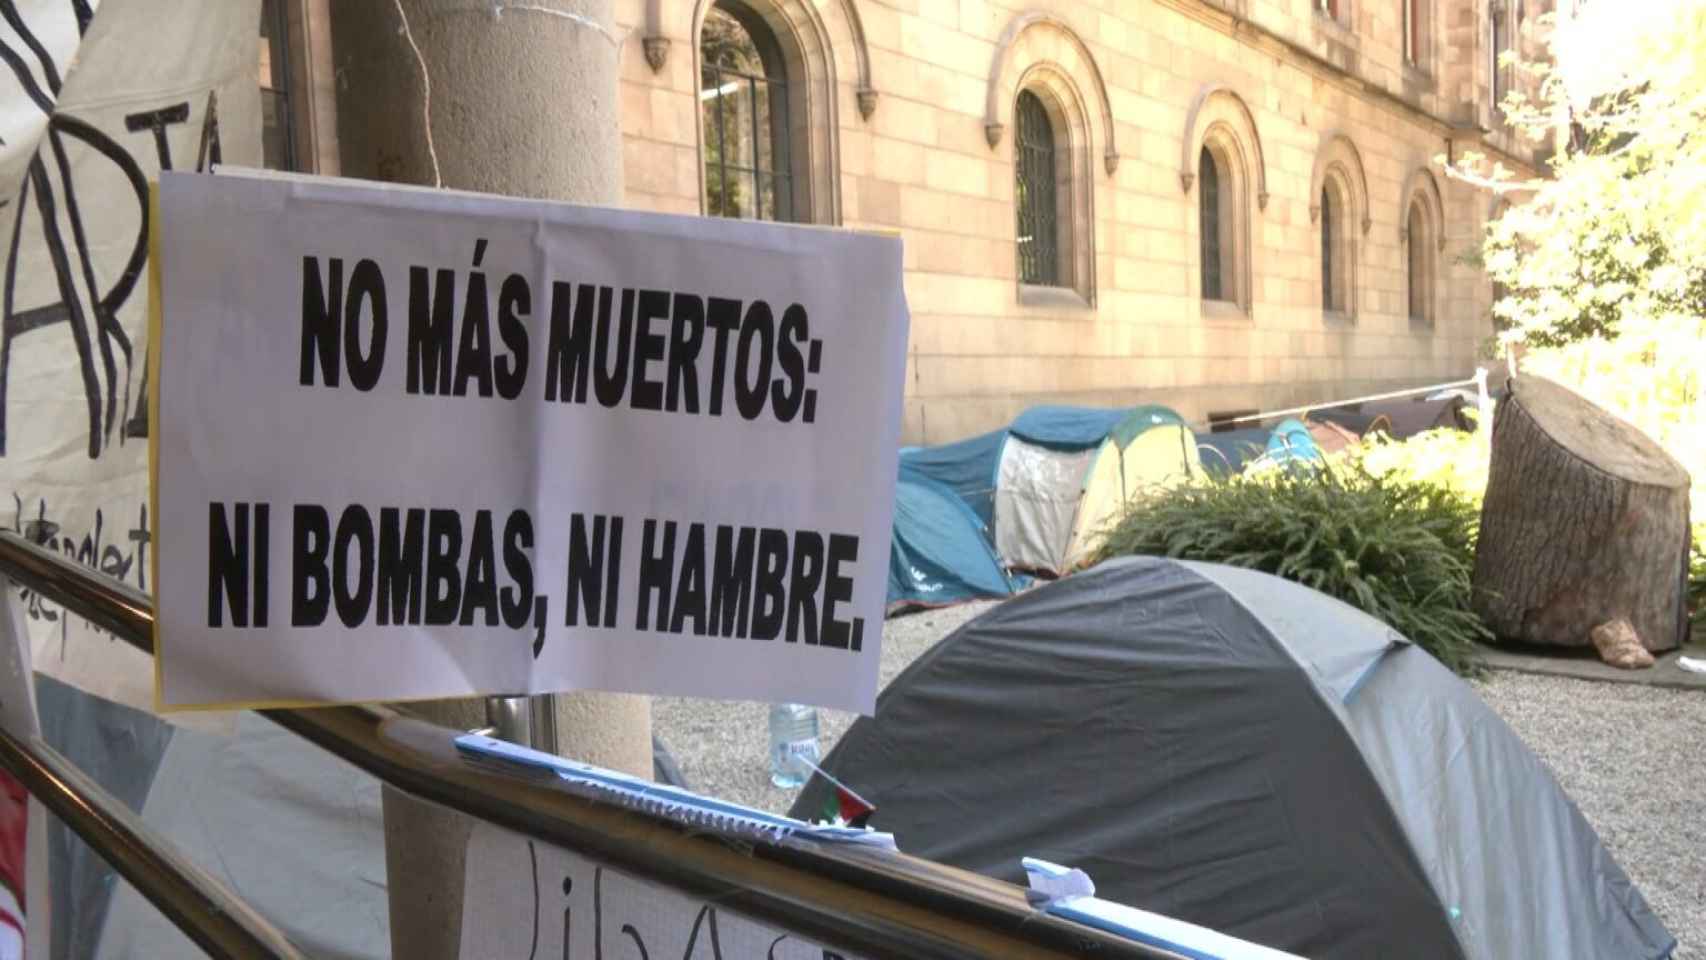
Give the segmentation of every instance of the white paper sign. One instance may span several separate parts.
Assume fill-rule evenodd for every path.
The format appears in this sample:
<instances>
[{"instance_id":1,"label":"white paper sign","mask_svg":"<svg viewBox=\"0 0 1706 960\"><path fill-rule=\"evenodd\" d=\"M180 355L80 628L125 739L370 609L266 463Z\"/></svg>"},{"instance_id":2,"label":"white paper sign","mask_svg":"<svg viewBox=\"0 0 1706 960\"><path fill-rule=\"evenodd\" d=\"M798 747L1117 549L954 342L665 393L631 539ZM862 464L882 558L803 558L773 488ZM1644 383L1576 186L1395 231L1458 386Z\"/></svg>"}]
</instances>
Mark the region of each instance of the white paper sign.
<instances>
[{"instance_id":1,"label":"white paper sign","mask_svg":"<svg viewBox=\"0 0 1706 960\"><path fill-rule=\"evenodd\" d=\"M748 958L756 960L858 960L851 955L754 922L739 914L658 886L640 882L573 853L479 822L471 833L467 851L460 956L463 960L624 957L693 960Z\"/></svg>"},{"instance_id":2,"label":"white paper sign","mask_svg":"<svg viewBox=\"0 0 1706 960\"><path fill-rule=\"evenodd\" d=\"M169 175L161 179L161 356L157 469L161 706L360 701L590 689L800 702L868 712L875 703L907 329L898 238L831 230L621 211L328 180Z\"/></svg>"}]
</instances>

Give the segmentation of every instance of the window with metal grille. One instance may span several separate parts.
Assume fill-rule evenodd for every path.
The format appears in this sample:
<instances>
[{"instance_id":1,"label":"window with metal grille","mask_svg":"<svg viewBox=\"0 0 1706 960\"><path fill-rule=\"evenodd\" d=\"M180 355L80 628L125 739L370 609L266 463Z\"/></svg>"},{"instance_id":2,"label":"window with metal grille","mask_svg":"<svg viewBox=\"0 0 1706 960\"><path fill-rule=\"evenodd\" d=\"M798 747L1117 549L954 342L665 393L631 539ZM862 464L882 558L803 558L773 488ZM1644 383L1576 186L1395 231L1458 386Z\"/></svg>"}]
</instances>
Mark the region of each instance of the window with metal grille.
<instances>
[{"instance_id":1,"label":"window with metal grille","mask_svg":"<svg viewBox=\"0 0 1706 960\"><path fill-rule=\"evenodd\" d=\"M1336 310L1341 308L1335 297L1333 262L1334 220L1335 214L1330 191L1324 188L1321 194L1320 201L1322 284L1322 302L1324 310Z\"/></svg>"},{"instance_id":2,"label":"window with metal grille","mask_svg":"<svg viewBox=\"0 0 1706 960\"><path fill-rule=\"evenodd\" d=\"M1016 136L1016 164L1017 252L1020 282L1035 285L1060 285L1057 195L1057 160L1053 126L1046 109L1038 96L1029 91L1020 91L1015 106Z\"/></svg>"},{"instance_id":3,"label":"window with metal grille","mask_svg":"<svg viewBox=\"0 0 1706 960\"><path fill-rule=\"evenodd\" d=\"M1217 163L1206 145L1200 152L1198 177L1202 296L1206 300L1226 300L1222 276L1222 233L1219 174Z\"/></svg>"},{"instance_id":4,"label":"window with metal grille","mask_svg":"<svg viewBox=\"0 0 1706 960\"><path fill-rule=\"evenodd\" d=\"M786 221L794 219L793 180L789 151L788 84L779 47L760 18L721 3L708 11L701 33L702 85L699 95L703 127L706 210L712 216Z\"/></svg>"},{"instance_id":5,"label":"window with metal grille","mask_svg":"<svg viewBox=\"0 0 1706 960\"><path fill-rule=\"evenodd\" d=\"M262 145L262 165L269 169L296 170L296 153L293 135L289 75L287 19L283 0L263 0L260 7L259 40L259 75Z\"/></svg>"}]
</instances>

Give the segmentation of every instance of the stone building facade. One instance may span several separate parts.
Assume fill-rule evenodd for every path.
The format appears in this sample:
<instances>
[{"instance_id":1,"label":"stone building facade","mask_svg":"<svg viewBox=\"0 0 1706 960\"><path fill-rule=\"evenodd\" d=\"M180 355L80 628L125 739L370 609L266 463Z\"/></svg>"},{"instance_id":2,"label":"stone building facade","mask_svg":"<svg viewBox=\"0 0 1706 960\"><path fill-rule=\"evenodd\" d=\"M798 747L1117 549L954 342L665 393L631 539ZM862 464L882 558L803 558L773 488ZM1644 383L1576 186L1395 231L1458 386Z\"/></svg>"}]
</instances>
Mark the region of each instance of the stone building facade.
<instances>
[{"instance_id":1,"label":"stone building facade","mask_svg":"<svg viewBox=\"0 0 1706 960\"><path fill-rule=\"evenodd\" d=\"M767 217L902 235L911 326L903 439L940 443L1001 425L1032 403L1167 403L1192 420L1469 376L1492 329L1490 286L1475 261L1492 196L1444 176L1437 159L1473 150L1530 173L1542 158L1505 125L1494 100L1521 77L1495 54L1530 37L1547 0L614 0L626 204L675 213ZM338 173L336 98L364 94L339 89L338 4L319 0L266 0L282 23L289 127L294 156L279 164ZM391 177L382 157L355 164L343 157L344 175ZM486 2L501 16L543 15L535 11Z\"/></svg>"}]
</instances>

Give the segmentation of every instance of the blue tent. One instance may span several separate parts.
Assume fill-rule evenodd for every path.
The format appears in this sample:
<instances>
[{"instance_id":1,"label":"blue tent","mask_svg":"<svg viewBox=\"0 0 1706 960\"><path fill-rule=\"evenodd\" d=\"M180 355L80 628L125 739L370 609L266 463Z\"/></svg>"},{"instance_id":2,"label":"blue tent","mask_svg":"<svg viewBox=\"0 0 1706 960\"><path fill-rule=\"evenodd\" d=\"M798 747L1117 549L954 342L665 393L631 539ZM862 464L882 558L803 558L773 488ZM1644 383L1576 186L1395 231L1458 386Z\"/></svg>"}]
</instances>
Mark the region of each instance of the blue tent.
<instances>
[{"instance_id":1,"label":"blue tent","mask_svg":"<svg viewBox=\"0 0 1706 960\"><path fill-rule=\"evenodd\" d=\"M1261 456L1267 448L1270 438L1270 431L1262 427L1247 428L1198 434L1201 463L1207 472L1216 476L1223 476L1239 473L1248 462Z\"/></svg>"},{"instance_id":2,"label":"blue tent","mask_svg":"<svg viewBox=\"0 0 1706 960\"><path fill-rule=\"evenodd\" d=\"M1275 427L1267 440L1266 451L1267 458L1275 463L1318 461L1322 459L1321 453L1308 428L1304 423L1294 418L1288 418Z\"/></svg>"},{"instance_id":3,"label":"blue tent","mask_svg":"<svg viewBox=\"0 0 1706 960\"><path fill-rule=\"evenodd\" d=\"M900 464L923 476L947 486L974 512L984 527L992 527L997 470L1008 431L999 430L952 443L926 447L906 447L900 451Z\"/></svg>"},{"instance_id":4,"label":"blue tent","mask_svg":"<svg viewBox=\"0 0 1706 960\"><path fill-rule=\"evenodd\" d=\"M1114 426L1134 412L1129 408L1099 408L1045 405L1027 409L1012 423L1009 433L1032 444L1063 450L1088 449L1100 445Z\"/></svg>"},{"instance_id":5,"label":"blue tent","mask_svg":"<svg viewBox=\"0 0 1706 960\"><path fill-rule=\"evenodd\" d=\"M1275 463L1321 460L1321 452L1306 424L1294 418L1288 418L1271 429L1259 426L1198 435L1202 466L1213 476L1225 476L1242 472L1252 461L1259 460Z\"/></svg>"},{"instance_id":6,"label":"blue tent","mask_svg":"<svg viewBox=\"0 0 1706 960\"><path fill-rule=\"evenodd\" d=\"M1015 589L995 556L985 526L951 486L927 476L903 459L897 484L888 582L887 603L889 611L922 606L938 606L982 598L1011 596Z\"/></svg>"}]
</instances>

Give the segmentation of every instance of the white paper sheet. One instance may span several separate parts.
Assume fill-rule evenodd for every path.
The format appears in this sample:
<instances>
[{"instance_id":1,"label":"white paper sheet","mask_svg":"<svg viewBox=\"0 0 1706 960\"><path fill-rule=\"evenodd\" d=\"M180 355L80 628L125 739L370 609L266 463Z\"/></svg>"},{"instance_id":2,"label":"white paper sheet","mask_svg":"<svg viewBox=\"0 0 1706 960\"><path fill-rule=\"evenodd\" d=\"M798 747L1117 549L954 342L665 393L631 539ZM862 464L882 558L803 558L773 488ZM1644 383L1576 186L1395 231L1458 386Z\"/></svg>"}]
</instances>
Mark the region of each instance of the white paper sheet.
<instances>
[{"instance_id":1,"label":"white paper sheet","mask_svg":"<svg viewBox=\"0 0 1706 960\"><path fill-rule=\"evenodd\" d=\"M590 689L796 702L867 712L875 705L907 327L899 239L843 231L629 212L323 180L168 175L161 180L162 336L158 480L162 704L333 702Z\"/></svg>"},{"instance_id":2,"label":"white paper sheet","mask_svg":"<svg viewBox=\"0 0 1706 960\"><path fill-rule=\"evenodd\" d=\"M753 922L733 912L661 887L643 883L573 853L480 822L472 830L467 851L460 956L464 960L492 960L496 958L585 958L622 956L684 958L738 957L777 960L852 960L856 957Z\"/></svg>"}]
</instances>

